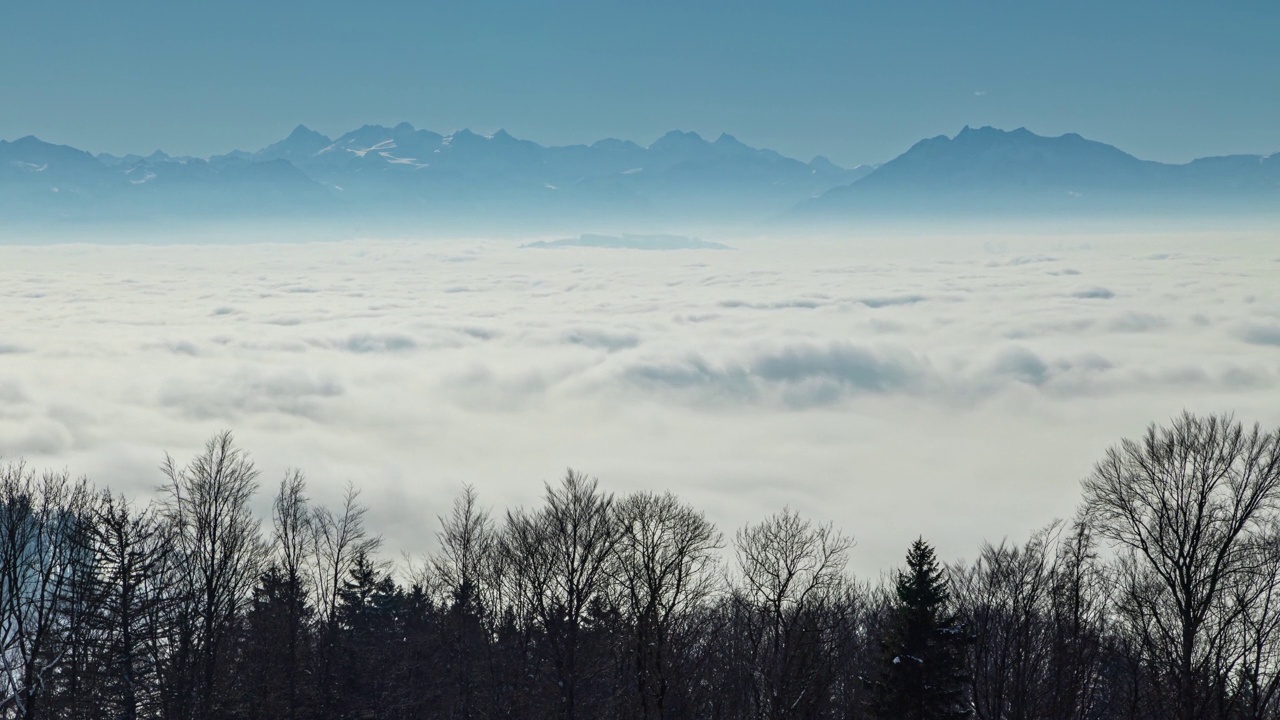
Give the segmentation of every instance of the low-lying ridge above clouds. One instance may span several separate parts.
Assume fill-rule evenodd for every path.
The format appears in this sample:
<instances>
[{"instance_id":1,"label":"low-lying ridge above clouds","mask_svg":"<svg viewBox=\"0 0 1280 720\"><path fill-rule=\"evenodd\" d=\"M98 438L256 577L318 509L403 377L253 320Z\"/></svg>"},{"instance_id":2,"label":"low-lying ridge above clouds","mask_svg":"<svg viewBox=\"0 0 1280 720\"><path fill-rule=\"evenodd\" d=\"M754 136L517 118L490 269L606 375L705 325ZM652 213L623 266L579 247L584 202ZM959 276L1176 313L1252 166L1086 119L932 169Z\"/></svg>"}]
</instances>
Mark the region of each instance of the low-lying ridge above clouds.
<instances>
[{"instance_id":1,"label":"low-lying ridge above clouds","mask_svg":"<svg viewBox=\"0 0 1280 720\"><path fill-rule=\"evenodd\" d=\"M572 247L583 247L609 249L655 250L678 250L701 249L724 250L733 249L725 244L676 235L647 235L623 234L618 236L590 234L584 234L576 238L570 238L552 241L538 241L525 244L521 248L550 249Z\"/></svg>"},{"instance_id":2,"label":"low-lying ridge above clouds","mask_svg":"<svg viewBox=\"0 0 1280 720\"><path fill-rule=\"evenodd\" d=\"M673 131L647 146L610 138L587 145L548 147L501 132L483 136L463 129L446 136L403 123L392 127L367 125L334 139L300 126L285 139L254 152L238 151L208 158L174 157L159 151L145 157L98 155L28 137L0 144L0 227L65 222L221 222L268 218L316 220L341 229L431 230L560 227L614 222L642 228L692 222L727 227L753 226L771 221L798 222L964 216L1094 216L1207 213L1275 216L1280 210L1280 160L1274 155L1203 158L1180 166L1141 160L1114 147L1072 134L1045 138L1022 128L1008 132L988 127L923 140L886 164L845 169L820 156L807 163L764 149L753 148L726 134L711 142L694 133Z\"/></svg>"}]
</instances>

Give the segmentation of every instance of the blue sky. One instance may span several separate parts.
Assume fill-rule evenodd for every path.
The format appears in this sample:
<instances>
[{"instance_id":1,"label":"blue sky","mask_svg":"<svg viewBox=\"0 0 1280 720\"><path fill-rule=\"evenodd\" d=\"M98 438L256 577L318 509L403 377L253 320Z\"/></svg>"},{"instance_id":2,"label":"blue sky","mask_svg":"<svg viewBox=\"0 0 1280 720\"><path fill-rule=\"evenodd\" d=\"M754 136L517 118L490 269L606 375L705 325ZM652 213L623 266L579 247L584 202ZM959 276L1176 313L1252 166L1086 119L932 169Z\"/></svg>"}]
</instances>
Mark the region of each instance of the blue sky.
<instances>
[{"instance_id":1,"label":"blue sky","mask_svg":"<svg viewBox=\"0 0 1280 720\"><path fill-rule=\"evenodd\" d=\"M397 0L285 2L230 0L10 0L0 22L0 139L31 134L95 151L208 154L272 143L300 123L333 135L366 123L409 122L440 131L468 127L481 133L501 129L547 144L583 143L611 135L647 143L671 128L730 134L804 159L822 153L843 164L886 161L922 137L955 133L963 125L1027 126L1043 134L1078 132L1152 159L1180 162L1200 155L1280 151L1280 2L1253 0L1218 3L1140 0L1059 2L975 0L669 2L452 0L448 3Z\"/></svg>"}]
</instances>

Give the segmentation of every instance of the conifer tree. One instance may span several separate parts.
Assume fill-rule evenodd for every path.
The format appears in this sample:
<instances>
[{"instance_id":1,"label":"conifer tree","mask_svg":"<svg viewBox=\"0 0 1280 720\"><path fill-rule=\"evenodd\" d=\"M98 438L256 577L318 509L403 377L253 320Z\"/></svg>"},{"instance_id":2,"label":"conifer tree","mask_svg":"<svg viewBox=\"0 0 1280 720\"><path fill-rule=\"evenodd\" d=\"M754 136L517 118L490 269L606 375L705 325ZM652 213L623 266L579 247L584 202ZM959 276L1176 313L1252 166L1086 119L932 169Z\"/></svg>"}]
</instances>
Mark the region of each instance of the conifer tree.
<instances>
[{"instance_id":1,"label":"conifer tree","mask_svg":"<svg viewBox=\"0 0 1280 720\"><path fill-rule=\"evenodd\" d=\"M243 635L240 651L237 696L244 706L244 717L274 720L294 720L303 715L306 699L300 690L298 677L308 661L310 647L306 633L314 612L307 602L305 590L296 579L290 579L278 565L272 563L262 575L254 591L252 603L245 615Z\"/></svg>"},{"instance_id":2,"label":"conifer tree","mask_svg":"<svg viewBox=\"0 0 1280 720\"><path fill-rule=\"evenodd\" d=\"M966 697L967 677L965 666L965 647L969 638L953 610L946 574L939 566L932 547L922 539L917 539L908 551L906 572L899 572L895 586L895 602L891 608L880 671L872 689L875 716L884 720L942 720L970 717L972 706Z\"/></svg>"},{"instance_id":3,"label":"conifer tree","mask_svg":"<svg viewBox=\"0 0 1280 720\"><path fill-rule=\"evenodd\" d=\"M362 549L354 556L349 576L341 589L337 614L341 633L340 642L341 664L337 675L339 704L337 715L349 717L389 717L389 701L404 640L402 604L405 597L383 563L378 562Z\"/></svg>"}]
</instances>

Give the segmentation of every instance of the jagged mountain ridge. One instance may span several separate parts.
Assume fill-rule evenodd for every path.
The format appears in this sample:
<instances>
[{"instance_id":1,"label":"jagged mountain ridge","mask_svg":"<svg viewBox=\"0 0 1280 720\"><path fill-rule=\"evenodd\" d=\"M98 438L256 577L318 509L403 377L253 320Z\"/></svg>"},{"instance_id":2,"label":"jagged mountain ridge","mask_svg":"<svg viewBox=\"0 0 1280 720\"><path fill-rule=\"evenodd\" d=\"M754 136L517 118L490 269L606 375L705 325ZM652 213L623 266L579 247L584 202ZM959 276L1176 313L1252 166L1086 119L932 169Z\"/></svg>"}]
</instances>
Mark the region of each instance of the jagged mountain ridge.
<instances>
[{"instance_id":1,"label":"jagged mountain ridge","mask_svg":"<svg viewBox=\"0 0 1280 720\"><path fill-rule=\"evenodd\" d=\"M487 136L463 129L446 136L403 123L393 127L367 125L332 140L299 125L287 139L251 155L254 160L287 159L317 181L370 203L424 201L438 196L483 200L497 192L518 195L522 200L555 204L561 200L546 193L575 194L595 203L611 200L636 207L696 205L712 197L719 204L743 199L776 210L867 173L869 168L849 170L826 162L804 163L769 150L753 148L726 134L711 142L694 133L671 131L647 147L626 140L606 139L592 144L548 147L516 138L503 130Z\"/></svg>"},{"instance_id":2,"label":"jagged mountain ridge","mask_svg":"<svg viewBox=\"0 0 1280 720\"><path fill-rule=\"evenodd\" d=\"M402 123L392 127L366 125L333 139L299 124L286 138L253 152L236 151L207 158L173 157L159 150L147 156L94 155L29 137L0 145L0 222L13 218L41 220L143 219L170 216L189 218L304 214L354 218L402 217L410 219L500 217L512 219L604 216L637 219L704 217L748 211L755 219L782 212L801 200L866 174L871 168L844 169L820 158L809 164L745 144L726 134L711 142L694 133L670 132L647 147L626 140L606 139L587 145L548 147L501 132L483 136L465 129L444 135Z\"/></svg>"},{"instance_id":3,"label":"jagged mountain ridge","mask_svg":"<svg viewBox=\"0 0 1280 720\"><path fill-rule=\"evenodd\" d=\"M119 221L144 221L159 217L180 216L189 218L274 215L282 208L294 213L324 207L329 192L288 162L217 161L192 158L175 158L159 151L145 157L96 156L68 146L54 145L29 136L10 142L0 141L0 222Z\"/></svg>"},{"instance_id":4,"label":"jagged mountain ridge","mask_svg":"<svg viewBox=\"0 0 1280 720\"><path fill-rule=\"evenodd\" d=\"M587 145L545 146L500 131L485 136L464 129L445 135L402 123L394 126L365 125L333 139L299 124L286 138L255 151L237 151L208 158L174 157L159 150L147 156L96 155L30 137L0 142L0 221L55 222L64 221L290 217L352 219L370 223L394 218L410 224L446 220L475 224L606 220L751 224L782 215L797 220L936 214L1015 214L1219 210L1268 212L1280 207L1280 156L1216 156L1178 165L1141 160L1112 146L1070 134L1048 138L1023 129L965 128L955 136L924 139L881 167L841 168L820 155L808 163L744 144L726 133L711 141L694 133L671 131L647 146L611 138Z\"/></svg>"}]
</instances>

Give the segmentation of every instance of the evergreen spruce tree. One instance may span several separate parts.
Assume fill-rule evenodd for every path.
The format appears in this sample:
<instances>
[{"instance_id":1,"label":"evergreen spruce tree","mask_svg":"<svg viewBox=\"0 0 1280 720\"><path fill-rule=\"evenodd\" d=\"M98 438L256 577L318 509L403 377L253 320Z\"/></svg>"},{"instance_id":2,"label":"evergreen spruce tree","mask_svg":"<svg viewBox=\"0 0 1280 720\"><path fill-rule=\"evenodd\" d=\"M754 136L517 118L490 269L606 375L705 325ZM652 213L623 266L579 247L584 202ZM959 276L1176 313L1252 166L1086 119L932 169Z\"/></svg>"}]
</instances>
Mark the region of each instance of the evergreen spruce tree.
<instances>
[{"instance_id":1,"label":"evergreen spruce tree","mask_svg":"<svg viewBox=\"0 0 1280 720\"><path fill-rule=\"evenodd\" d=\"M311 638L308 632L314 612L307 602L305 590L299 582L289 579L278 565L272 564L261 576L254 592L252 603L245 617L240 652L240 668L236 679L239 685L236 693L243 706L242 717L269 720L293 720L305 716L308 704L305 669L310 659Z\"/></svg>"},{"instance_id":2,"label":"evergreen spruce tree","mask_svg":"<svg viewBox=\"0 0 1280 720\"><path fill-rule=\"evenodd\" d=\"M341 591L337 610L341 632L342 665L339 675L339 716L353 718L379 718L388 716L391 696L404 645L404 594L383 564L370 557L366 550L361 549L356 553L349 576Z\"/></svg>"},{"instance_id":3,"label":"evergreen spruce tree","mask_svg":"<svg viewBox=\"0 0 1280 720\"><path fill-rule=\"evenodd\" d=\"M951 601L946 574L939 566L932 547L921 539L917 539L908 551L906 572L899 572L895 587L896 601L890 613L879 677L875 679L871 694L875 716L883 720L944 720L970 717L972 707L966 696L968 678L965 667L965 647L969 639L957 616L951 610Z\"/></svg>"}]
</instances>

